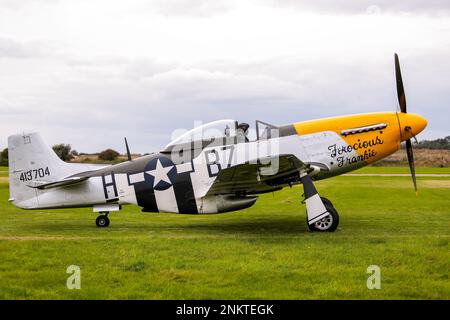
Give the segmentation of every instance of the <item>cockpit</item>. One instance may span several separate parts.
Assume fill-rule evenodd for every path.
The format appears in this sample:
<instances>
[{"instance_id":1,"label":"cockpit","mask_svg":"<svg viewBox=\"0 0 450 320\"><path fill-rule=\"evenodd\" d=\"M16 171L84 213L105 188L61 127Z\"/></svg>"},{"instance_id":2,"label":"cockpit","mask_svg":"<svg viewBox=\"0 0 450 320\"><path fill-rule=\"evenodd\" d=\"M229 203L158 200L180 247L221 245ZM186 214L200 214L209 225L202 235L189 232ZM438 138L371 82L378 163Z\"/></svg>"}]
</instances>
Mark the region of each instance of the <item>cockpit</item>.
<instances>
[{"instance_id":1,"label":"cockpit","mask_svg":"<svg viewBox=\"0 0 450 320\"><path fill-rule=\"evenodd\" d=\"M239 123L238 121L230 119L223 119L204 124L186 132L169 143L164 149L168 151L176 146L183 146L183 149L201 149L207 146L227 145L232 144L243 143L252 141L272 138L277 136L278 127L261 121L257 120L254 129L246 123Z\"/></svg>"},{"instance_id":2,"label":"cockpit","mask_svg":"<svg viewBox=\"0 0 450 320\"><path fill-rule=\"evenodd\" d=\"M177 145L185 144L198 141L208 141L226 138L232 138L236 137L237 133L237 128L238 124L237 121L229 119L225 119L204 124L193 129L183 134L168 144L165 148Z\"/></svg>"}]
</instances>

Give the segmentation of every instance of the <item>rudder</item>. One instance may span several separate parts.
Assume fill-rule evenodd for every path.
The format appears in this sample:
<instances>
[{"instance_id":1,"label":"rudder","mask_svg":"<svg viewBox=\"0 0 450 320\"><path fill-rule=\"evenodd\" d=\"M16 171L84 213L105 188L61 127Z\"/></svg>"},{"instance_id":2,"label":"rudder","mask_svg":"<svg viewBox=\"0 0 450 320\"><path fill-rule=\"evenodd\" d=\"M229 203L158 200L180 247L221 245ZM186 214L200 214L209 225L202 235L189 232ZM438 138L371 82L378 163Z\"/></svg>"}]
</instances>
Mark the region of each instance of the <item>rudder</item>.
<instances>
[{"instance_id":1,"label":"rudder","mask_svg":"<svg viewBox=\"0 0 450 320\"><path fill-rule=\"evenodd\" d=\"M37 189L28 187L35 181L53 181L61 178L70 173L69 164L65 163L59 158L48 144L46 144L39 133L15 134L8 137L8 148L10 187L10 201L18 207L27 209L39 208L37 193Z\"/></svg>"}]
</instances>

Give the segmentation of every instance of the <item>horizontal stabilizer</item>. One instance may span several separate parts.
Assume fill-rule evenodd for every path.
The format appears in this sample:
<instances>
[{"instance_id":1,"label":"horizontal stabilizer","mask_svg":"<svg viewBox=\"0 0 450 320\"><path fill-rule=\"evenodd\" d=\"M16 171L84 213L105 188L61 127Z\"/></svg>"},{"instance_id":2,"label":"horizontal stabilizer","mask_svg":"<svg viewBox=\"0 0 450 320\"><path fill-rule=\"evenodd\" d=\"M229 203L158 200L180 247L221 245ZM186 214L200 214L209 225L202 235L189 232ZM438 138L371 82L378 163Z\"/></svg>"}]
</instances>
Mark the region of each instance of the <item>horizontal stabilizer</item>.
<instances>
[{"instance_id":1,"label":"horizontal stabilizer","mask_svg":"<svg viewBox=\"0 0 450 320\"><path fill-rule=\"evenodd\" d=\"M41 190L65 186L68 186L82 182L88 179L88 177L71 177L73 178L69 178L57 181L50 182L38 181L32 181L31 184L26 185L31 188L36 188Z\"/></svg>"}]
</instances>

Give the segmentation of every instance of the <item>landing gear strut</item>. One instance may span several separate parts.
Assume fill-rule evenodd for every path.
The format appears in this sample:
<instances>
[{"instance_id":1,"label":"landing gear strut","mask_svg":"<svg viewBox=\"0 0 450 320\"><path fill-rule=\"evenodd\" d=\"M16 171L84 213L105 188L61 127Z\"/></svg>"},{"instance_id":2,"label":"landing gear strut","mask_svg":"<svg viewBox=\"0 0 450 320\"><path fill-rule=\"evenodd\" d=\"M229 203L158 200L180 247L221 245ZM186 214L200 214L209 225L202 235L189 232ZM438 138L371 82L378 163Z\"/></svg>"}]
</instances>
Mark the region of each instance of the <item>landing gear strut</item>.
<instances>
[{"instance_id":1,"label":"landing gear strut","mask_svg":"<svg viewBox=\"0 0 450 320\"><path fill-rule=\"evenodd\" d=\"M104 212L104 213L98 216L96 220L96 224L98 228L108 227L110 224L110 219L108 217L109 212Z\"/></svg>"},{"instance_id":2,"label":"landing gear strut","mask_svg":"<svg viewBox=\"0 0 450 320\"><path fill-rule=\"evenodd\" d=\"M339 216L331 201L326 198L320 197L310 177L307 173L302 173L300 177L304 188L305 201L307 210L307 221L310 231L331 232L335 231L337 229L339 222Z\"/></svg>"}]
</instances>

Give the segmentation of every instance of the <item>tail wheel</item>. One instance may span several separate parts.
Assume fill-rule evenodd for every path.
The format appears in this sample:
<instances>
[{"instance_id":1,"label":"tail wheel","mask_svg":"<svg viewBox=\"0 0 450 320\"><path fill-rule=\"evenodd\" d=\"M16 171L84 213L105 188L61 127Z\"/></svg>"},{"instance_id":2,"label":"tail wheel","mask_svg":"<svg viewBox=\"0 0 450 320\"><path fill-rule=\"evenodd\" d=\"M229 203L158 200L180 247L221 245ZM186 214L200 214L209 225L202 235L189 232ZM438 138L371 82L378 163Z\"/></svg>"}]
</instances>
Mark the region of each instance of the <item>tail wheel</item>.
<instances>
[{"instance_id":1,"label":"tail wheel","mask_svg":"<svg viewBox=\"0 0 450 320\"><path fill-rule=\"evenodd\" d=\"M110 225L110 221L107 215L101 215L97 217L96 222L97 227L101 228L105 227L108 227Z\"/></svg>"},{"instance_id":2,"label":"tail wheel","mask_svg":"<svg viewBox=\"0 0 450 320\"><path fill-rule=\"evenodd\" d=\"M339 224L339 216L336 210L331 204L331 203L328 199L324 198L322 198L322 200L327 210L330 214L314 223L315 224L308 225L310 231L327 232L332 232L336 230Z\"/></svg>"}]
</instances>

